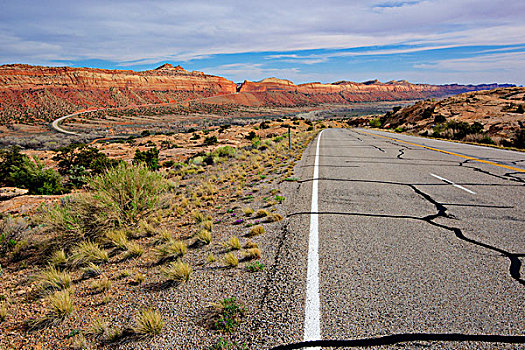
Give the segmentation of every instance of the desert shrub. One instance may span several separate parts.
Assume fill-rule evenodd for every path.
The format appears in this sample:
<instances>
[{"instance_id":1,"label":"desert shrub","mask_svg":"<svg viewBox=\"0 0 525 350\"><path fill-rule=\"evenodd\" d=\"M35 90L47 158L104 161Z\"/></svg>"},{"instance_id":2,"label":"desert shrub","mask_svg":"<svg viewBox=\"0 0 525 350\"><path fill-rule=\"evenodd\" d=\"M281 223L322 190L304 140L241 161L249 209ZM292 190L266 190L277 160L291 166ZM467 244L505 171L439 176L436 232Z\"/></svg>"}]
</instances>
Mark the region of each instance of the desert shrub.
<instances>
[{"instance_id":1,"label":"desert shrub","mask_svg":"<svg viewBox=\"0 0 525 350\"><path fill-rule=\"evenodd\" d=\"M0 150L0 184L6 186L13 186L21 188L28 189L30 194L50 195L51 194L61 194L65 192L62 182L62 178L57 172L52 169L44 169L44 164L36 158L32 160L27 156L20 153L20 148L15 146L8 150Z\"/></svg>"},{"instance_id":2,"label":"desert shrub","mask_svg":"<svg viewBox=\"0 0 525 350\"><path fill-rule=\"evenodd\" d=\"M525 128L521 128L521 129L517 131L514 135L512 139L512 144L514 147L521 148L525 148Z\"/></svg>"},{"instance_id":3,"label":"desert shrub","mask_svg":"<svg viewBox=\"0 0 525 350\"><path fill-rule=\"evenodd\" d=\"M218 148L212 152L212 156L223 157L234 157L236 152L235 149L230 146L224 146Z\"/></svg>"},{"instance_id":4,"label":"desert shrub","mask_svg":"<svg viewBox=\"0 0 525 350\"><path fill-rule=\"evenodd\" d=\"M434 123L437 124L445 123L446 121L446 117L440 114L437 114L434 118Z\"/></svg>"},{"instance_id":5,"label":"desert shrub","mask_svg":"<svg viewBox=\"0 0 525 350\"><path fill-rule=\"evenodd\" d=\"M104 153L100 152L97 148L80 143L73 143L67 146L59 148L53 159L58 162L59 172L63 175L70 175L70 176L80 169L86 169L86 175L91 174L97 174L101 173L107 169L118 164L117 160L108 158Z\"/></svg>"},{"instance_id":6,"label":"desert shrub","mask_svg":"<svg viewBox=\"0 0 525 350\"><path fill-rule=\"evenodd\" d=\"M223 245L226 248L232 250L238 250L241 248L241 244L239 238L235 236L231 236L229 240L224 242Z\"/></svg>"},{"instance_id":7,"label":"desert shrub","mask_svg":"<svg viewBox=\"0 0 525 350\"><path fill-rule=\"evenodd\" d=\"M369 121L369 126L378 128L382 126L381 122L378 118L374 118Z\"/></svg>"},{"instance_id":8,"label":"desert shrub","mask_svg":"<svg viewBox=\"0 0 525 350\"><path fill-rule=\"evenodd\" d=\"M166 192L168 188L167 181L161 174L149 171L145 166L140 164L133 166L129 166L121 164L116 167L109 169L102 174L96 176L89 181L89 186L93 191L93 199L98 202L100 207L104 208L98 215L106 220L103 221L114 221L118 223L118 226L130 226L139 222L144 218L149 216L157 207L160 202L160 196Z\"/></svg>"},{"instance_id":9,"label":"desert shrub","mask_svg":"<svg viewBox=\"0 0 525 350\"><path fill-rule=\"evenodd\" d=\"M154 171L159 169L159 150L155 147L145 151L141 151L137 149L134 156L133 163L135 165L142 163L146 164L147 168Z\"/></svg>"},{"instance_id":10,"label":"desert shrub","mask_svg":"<svg viewBox=\"0 0 525 350\"><path fill-rule=\"evenodd\" d=\"M246 139L250 140L254 140L257 136L257 135L254 131L250 131L248 135L247 134Z\"/></svg>"},{"instance_id":11,"label":"desert shrub","mask_svg":"<svg viewBox=\"0 0 525 350\"><path fill-rule=\"evenodd\" d=\"M205 146L212 145L216 144L218 141L216 136L210 136L205 138L203 142L204 147Z\"/></svg>"}]
</instances>

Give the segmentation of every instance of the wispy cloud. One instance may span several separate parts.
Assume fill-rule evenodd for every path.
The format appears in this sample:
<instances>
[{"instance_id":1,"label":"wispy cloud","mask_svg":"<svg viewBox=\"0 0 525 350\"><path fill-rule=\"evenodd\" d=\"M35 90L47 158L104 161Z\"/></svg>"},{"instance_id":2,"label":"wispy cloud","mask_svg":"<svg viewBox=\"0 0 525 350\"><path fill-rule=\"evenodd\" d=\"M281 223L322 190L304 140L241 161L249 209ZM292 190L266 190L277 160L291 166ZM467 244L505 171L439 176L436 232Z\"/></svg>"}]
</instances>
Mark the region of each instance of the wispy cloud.
<instances>
[{"instance_id":1,"label":"wispy cloud","mask_svg":"<svg viewBox=\"0 0 525 350\"><path fill-rule=\"evenodd\" d=\"M525 12L525 0L371 0L367 1L329 0L321 2L312 0L264 1L259 2L230 0L212 2L200 0L152 0L145 2L141 0L54 0L37 2L28 0L3 1L0 16L0 63L24 62L36 64L74 63L101 60L119 67L143 67L163 61L185 62L201 69L232 63L241 56L252 67L245 70L256 76L263 73L285 74L308 78L369 74L375 71L354 72L354 68L365 60L406 54L426 56L431 50L454 54L456 49L478 46L496 49L500 46L525 44L523 16ZM391 73L401 72L403 67L390 63ZM414 64L430 64L426 58ZM210 61L219 58L223 60L215 64Z\"/></svg>"}]
</instances>

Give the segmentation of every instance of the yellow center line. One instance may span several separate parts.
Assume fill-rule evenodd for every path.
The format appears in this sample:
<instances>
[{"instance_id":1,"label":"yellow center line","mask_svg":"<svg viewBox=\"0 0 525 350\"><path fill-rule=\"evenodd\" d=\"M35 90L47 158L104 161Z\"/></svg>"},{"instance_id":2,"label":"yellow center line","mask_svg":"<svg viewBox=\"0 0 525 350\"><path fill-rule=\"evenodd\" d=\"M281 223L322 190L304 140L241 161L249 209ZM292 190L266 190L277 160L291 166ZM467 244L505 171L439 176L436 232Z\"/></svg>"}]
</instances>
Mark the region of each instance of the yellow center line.
<instances>
[{"instance_id":1,"label":"yellow center line","mask_svg":"<svg viewBox=\"0 0 525 350\"><path fill-rule=\"evenodd\" d=\"M451 152L435 148L414 143L398 139L372 133L360 130L362 132L366 134L379 137L388 139L407 144L439 152L455 156L462 158L471 160L483 163L516 171L525 173L525 170L518 168L494 162L476 158L475 157L467 156Z\"/></svg>"}]
</instances>

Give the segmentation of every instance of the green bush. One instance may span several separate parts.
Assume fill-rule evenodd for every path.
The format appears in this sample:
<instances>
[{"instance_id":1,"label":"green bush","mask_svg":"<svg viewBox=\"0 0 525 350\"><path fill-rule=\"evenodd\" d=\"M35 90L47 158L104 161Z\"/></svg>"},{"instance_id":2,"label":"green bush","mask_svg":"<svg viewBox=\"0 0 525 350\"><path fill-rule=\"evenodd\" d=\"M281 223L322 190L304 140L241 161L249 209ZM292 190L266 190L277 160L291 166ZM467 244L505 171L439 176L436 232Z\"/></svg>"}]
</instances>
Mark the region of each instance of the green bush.
<instances>
[{"instance_id":1,"label":"green bush","mask_svg":"<svg viewBox=\"0 0 525 350\"><path fill-rule=\"evenodd\" d=\"M119 222L120 226L137 222L154 211L160 200L160 196L167 191L168 187L166 179L161 174L149 171L143 164L139 164L132 166L124 164L108 170L102 174L94 177L88 182L89 187L93 190L93 197L104 207L108 209L100 215L109 215Z\"/></svg>"},{"instance_id":2,"label":"green bush","mask_svg":"<svg viewBox=\"0 0 525 350\"><path fill-rule=\"evenodd\" d=\"M89 193L63 199L60 204L48 208L44 208L37 218L37 222L44 225L47 230L56 234L58 239L56 243L62 247L66 247L76 244L79 240L86 239L93 241L99 241L107 230L118 227L133 227L153 213L161 202L161 197L168 189L167 181L160 173L150 171L143 163L132 167L121 162L117 167L109 169L103 173L92 178L88 182Z\"/></svg>"},{"instance_id":3,"label":"green bush","mask_svg":"<svg viewBox=\"0 0 525 350\"><path fill-rule=\"evenodd\" d=\"M141 151L137 149L134 156L133 163L134 165L138 165L140 163L144 163L149 169L154 171L159 169L159 150L155 147L145 151Z\"/></svg>"},{"instance_id":4,"label":"green bush","mask_svg":"<svg viewBox=\"0 0 525 350\"><path fill-rule=\"evenodd\" d=\"M369 126L378 128L382 125L380 120L377 118L375 118L369 121Z\"/></svg>"},{"instance_id":5,"label":"green bush","mask_svg":"<svg viewBox=\"0 0 525 350\"><path fill-rule=\"evenodd\" d=\"M15 146L8 150L0 150L0 184L6 186L13 186L30 190L28 194L38 194L43 195L60 194L67 192L62 185L62 179L60 175L52 169L45 169L43 163L36 158L32 160L27 156L20 153L20 148Z\"/></svg>"}]
</instances>

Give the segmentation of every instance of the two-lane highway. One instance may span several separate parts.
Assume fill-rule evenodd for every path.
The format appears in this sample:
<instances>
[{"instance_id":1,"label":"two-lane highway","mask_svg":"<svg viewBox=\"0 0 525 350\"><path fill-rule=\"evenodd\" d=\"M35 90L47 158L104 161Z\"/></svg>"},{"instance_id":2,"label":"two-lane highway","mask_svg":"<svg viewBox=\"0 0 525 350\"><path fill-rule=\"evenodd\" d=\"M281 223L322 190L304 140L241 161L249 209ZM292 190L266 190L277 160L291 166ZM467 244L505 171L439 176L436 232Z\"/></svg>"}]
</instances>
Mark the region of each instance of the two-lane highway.
<instances>
[{"instance_id":1,"label":"two-lane highway","mask_svg":"<svg viewBox=\"0 0 525 350\"><path fill-rule=\"evenodd\" d=\"M516 336L525 334L525 270L522 266L525 256L525 153L439 141L362 129L327 129L307 151L300 166L301 180L295 197L296 205L290 216L288 230L295 233L289 240L308 254L300 265L305 267L304 308L303 340L315 339L318 331L321 339L354 339L404 333ZM405 348L425 346L437 348L525 348L525 344L428 342L404 343Z\"/></svg>"}]
</instances>

